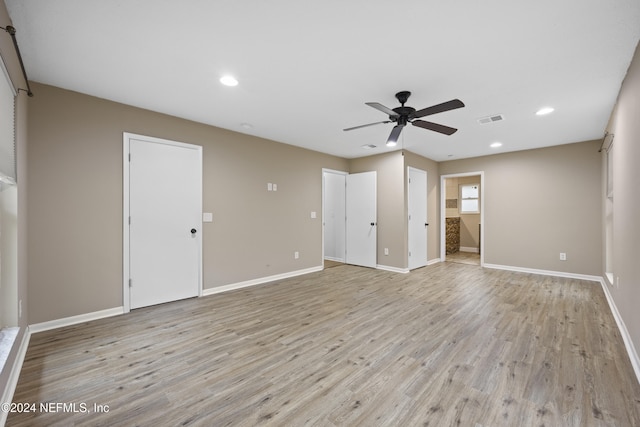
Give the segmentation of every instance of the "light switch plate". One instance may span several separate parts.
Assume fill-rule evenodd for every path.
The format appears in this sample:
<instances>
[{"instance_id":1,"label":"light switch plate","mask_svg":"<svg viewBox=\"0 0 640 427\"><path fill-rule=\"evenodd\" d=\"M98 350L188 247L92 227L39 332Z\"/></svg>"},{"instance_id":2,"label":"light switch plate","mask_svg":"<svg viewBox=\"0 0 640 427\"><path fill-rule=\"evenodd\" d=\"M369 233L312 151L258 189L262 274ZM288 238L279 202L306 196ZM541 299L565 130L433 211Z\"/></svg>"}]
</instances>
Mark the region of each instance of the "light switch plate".
<instances>
[{"instance_id":1,"label":"light switch plate","mask_svg":"<svg viewBox=\"0 0 640 427\"><path fill-rule=\"evenodd\" d=\"M213 214L209 212L204 212L206 213L203 213L202 221L205 222L212 222L213 220Z\"/></svg>"}]
</instances>

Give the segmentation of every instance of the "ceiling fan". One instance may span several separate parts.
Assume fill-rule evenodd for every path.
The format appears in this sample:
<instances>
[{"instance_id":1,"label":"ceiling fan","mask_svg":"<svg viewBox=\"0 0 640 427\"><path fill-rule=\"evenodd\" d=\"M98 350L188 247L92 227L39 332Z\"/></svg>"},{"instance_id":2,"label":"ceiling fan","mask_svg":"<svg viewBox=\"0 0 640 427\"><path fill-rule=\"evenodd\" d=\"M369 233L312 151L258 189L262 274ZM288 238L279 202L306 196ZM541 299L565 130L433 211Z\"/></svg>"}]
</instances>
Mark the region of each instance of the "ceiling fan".
<instances>
[{"instance_id":1,"label":"ceiling fan","mask_svg":"<svg viewBox=\"0 0 640 427\"><path fill-rule=\"evenodd\" d=\"M451 135L457 131L457 129L443 125L423 120L418 120L419 118L451 110L464 107L464 103L458 99L456 99L419 110L405 105L412 92L408 91L401 91L395 95L402 106L391 109L377 102L367 102L366 104L388 115L390 120L382 121L358 126L347 128L343 131L348 131L365 127L386 123L397 123L392 130L387 141L388 146L395 146L399 136L404 126L410 123L415 126L441 133L447 135Z\"/></svg>"}]
</instances>

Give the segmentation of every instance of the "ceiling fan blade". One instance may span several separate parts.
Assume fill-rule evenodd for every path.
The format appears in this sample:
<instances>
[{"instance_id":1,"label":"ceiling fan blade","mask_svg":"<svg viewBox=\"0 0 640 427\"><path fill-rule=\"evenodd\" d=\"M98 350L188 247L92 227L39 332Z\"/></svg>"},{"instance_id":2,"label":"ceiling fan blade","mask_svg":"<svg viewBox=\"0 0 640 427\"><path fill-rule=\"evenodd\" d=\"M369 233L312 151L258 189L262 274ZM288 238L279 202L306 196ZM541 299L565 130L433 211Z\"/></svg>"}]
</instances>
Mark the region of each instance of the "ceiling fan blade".
<instances>
[{"instance_id":1,"label":"ceiling fan blade","mask_svg":"<svg viewBox=\"0 0 640 427\"><path fill-rule=\"evenodd\" d=\"M464 107L466 105L458 99L454 99L440 104L425 108L421 110L415 111L411 116L411 118L418 118L439 113L455 109Z\"/></svg>"},{"instance_id":2,"label":"ceiling fan blade","mask_svg":"<svg viewBox=\"0 0 640 427\"><path fill-rule=\"evenodd\" d=\"M375 102L366 102L365 104L379 110L392 117L397 117L400 115L391 109L379 103Z\"/></svg>"},{"instance_id":3,"label":"ceiling fan blade","mask_svg":"<svg viewBox=\"0 0 640 427\"><path fill-rule=\"evenodd\" d=\"M373 123L366 124L348 128L343 129L343 131L348 131L352 130L366 127L375 125L387 123L391 123L390 119L386 121L382 121Z\"/></svg>"},{"instance_id":4,"label":"ceiling fan blade","mask_svg":"<svg viewBox=\"0 0 640 427\"><path fill-rule=\"evenodd\" d=\"M427 121L421 120L415 120L411 123L415 126L417 126L425 129L430 130L444 134L448 135L452 135L453 133L457 132L458 129L453 128L443 125Z\"/></svg>"},{"instance_id":5,"label":"ceiling fan blade","mask_svg":"<svg viewBox=\"0 0 640 427\"><path fill-rule=\"evenodd\" d=\"M391 132L386 144L389 145L395 145L404 126L399 124L394 127Z\"/></svg>"}]
</instances>

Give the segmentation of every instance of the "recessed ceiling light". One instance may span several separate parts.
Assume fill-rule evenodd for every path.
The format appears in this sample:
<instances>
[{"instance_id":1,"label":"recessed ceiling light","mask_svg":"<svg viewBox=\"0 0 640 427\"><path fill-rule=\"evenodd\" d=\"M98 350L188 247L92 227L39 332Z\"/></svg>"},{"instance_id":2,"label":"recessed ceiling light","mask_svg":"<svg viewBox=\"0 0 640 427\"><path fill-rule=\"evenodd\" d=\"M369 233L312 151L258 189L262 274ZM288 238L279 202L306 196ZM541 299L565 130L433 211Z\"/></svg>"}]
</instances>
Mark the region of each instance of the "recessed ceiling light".
<instances>
[{"instance_id":1,"label":"recessed ceiling light","mask_svg":"<svg viewBox=\"0 0 640 427\"><path fill-rule=\"evenodd\" d=\"M489 145L491 146L489 147L493 148L497 148L502 146L502 143L500 142L495 142Z\"/></svg>"},{"instance_id":2,"label":"recessed ceiling light","mask_svg":"<svg viewBox=\"0 0 640 427\"><path fill-rule=\"evenodd\" d=\"M536 115L540 116L542 115L546 115L552 113L554 110L554 108L550 107L543 107L536 112Z\"/></svg>"},{"instance_id":3,"label":"recessed ceiling light","mask_svg":"<svg viewBox=\"0 0 640 427\"><path fill-rule=\"evenodd\" d=\"M244 122L246 123L241 123L241 125L240 126L245 129L251 129L254 127L249 123Z\"/></svg>"},{"instance_id":4,"label":"recessed ceiling light","mask_svg":"<svg viewBox=\"0 0 640 427\"><path fill-rule=\"evenodd\" d=\"M376 148L376 146L372 144L364 144L366 145L362 145L361 148L366 149L371 149Z\"/></svg>"},{"instance_id":5,"label":"recessed ceiling light","mask_svg":"<svg viewBox=\"0 0 640 427\"><path fill-rule=\"evenodd\" d=\"M231 86L231 87L239 85L238 84L238 80L232 76L228 75L226 75L222 77L221 76L220 81L221 83L226 86Z\"/></svg>"}]
</instances>

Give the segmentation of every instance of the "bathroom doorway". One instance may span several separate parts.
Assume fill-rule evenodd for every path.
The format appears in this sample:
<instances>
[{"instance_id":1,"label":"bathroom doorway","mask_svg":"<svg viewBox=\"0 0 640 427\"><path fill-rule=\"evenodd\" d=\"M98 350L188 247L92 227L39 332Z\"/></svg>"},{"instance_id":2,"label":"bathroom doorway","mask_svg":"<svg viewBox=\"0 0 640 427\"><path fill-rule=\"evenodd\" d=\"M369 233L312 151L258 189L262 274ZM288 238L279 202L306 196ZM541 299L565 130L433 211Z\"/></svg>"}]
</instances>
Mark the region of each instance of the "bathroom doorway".
<instances>
[{"instance_id":1,"label":"bathroom doorway","mask_svg":"<svg viewBox=\"0 0 640 427\"><path fill-rule=\"evenodd\" d=\"M483 243L484 239L483 233L484 201L484 177L483 172L470 173L446 175L441 176L441 203L443 215L441 215L441 259L444 261L475 265L484 265Z\"/></svg>"}]
</instances>

